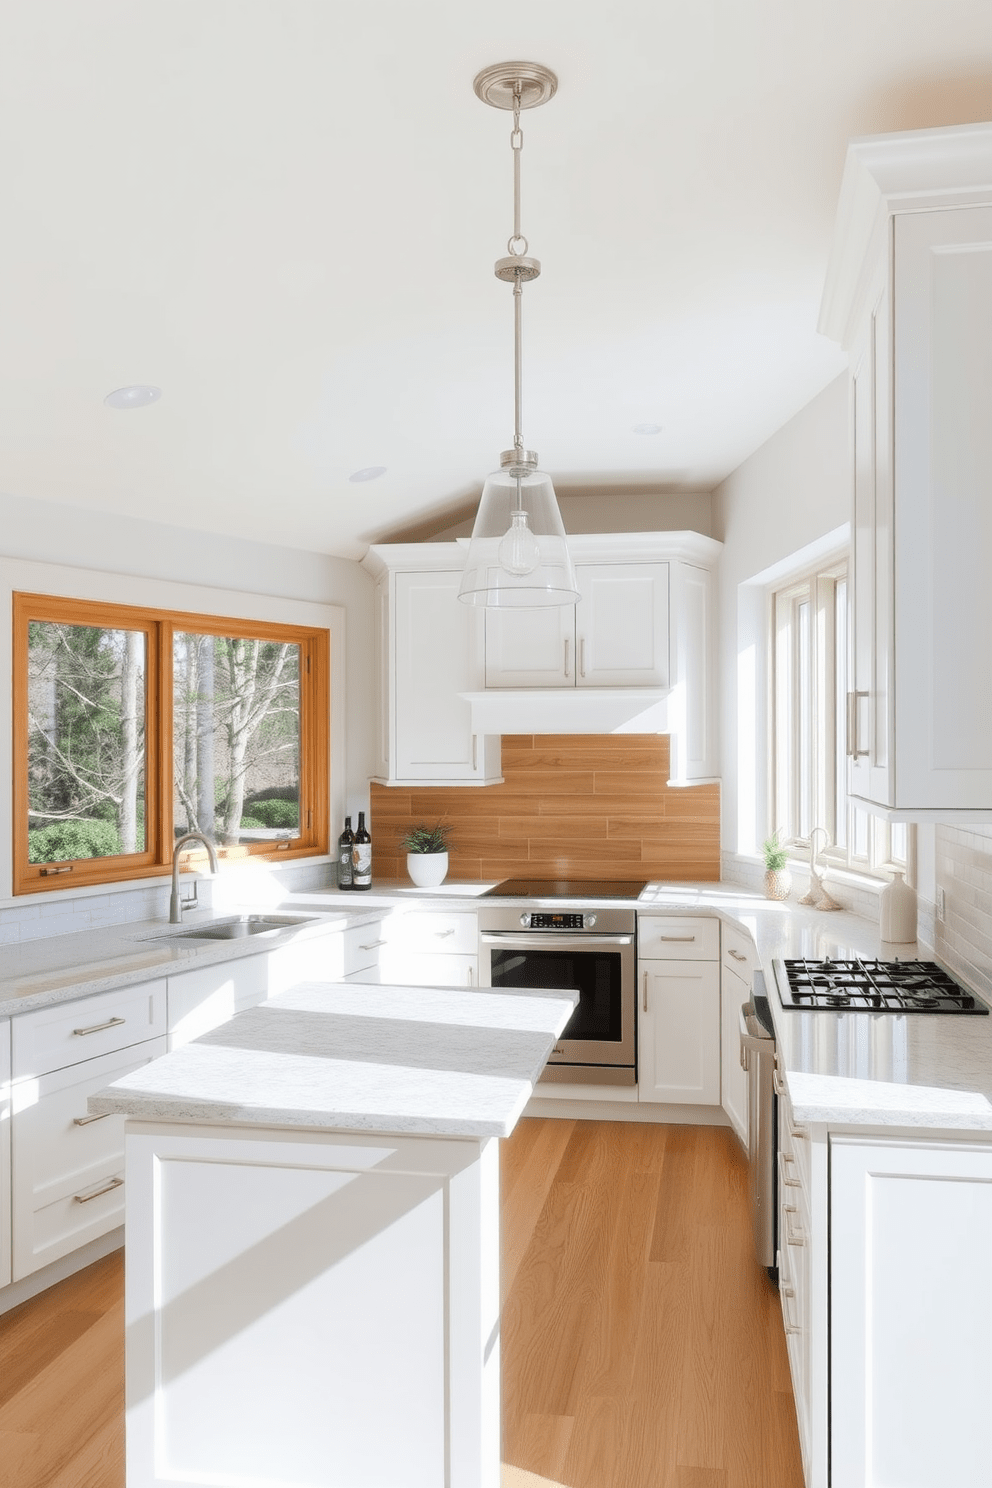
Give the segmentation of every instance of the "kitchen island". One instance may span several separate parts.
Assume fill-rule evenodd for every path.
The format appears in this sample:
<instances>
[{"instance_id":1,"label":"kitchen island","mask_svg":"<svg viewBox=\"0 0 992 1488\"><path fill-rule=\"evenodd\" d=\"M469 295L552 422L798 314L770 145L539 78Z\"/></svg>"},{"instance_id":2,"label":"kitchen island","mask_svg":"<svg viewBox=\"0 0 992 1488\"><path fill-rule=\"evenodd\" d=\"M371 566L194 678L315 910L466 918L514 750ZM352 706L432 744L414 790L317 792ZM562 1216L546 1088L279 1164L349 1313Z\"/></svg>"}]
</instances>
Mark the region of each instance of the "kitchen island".
<instances>
[{"instance_id":1,"label":"kitchen island","mask_svg":"<svg viewBox=\"0 0 992 1488\"><path fill-rule=\"evenodd\" d=\"M500 1475L498 1139L510 1134L574 1005L575 993L517 994L307 982L235 1017L223 1027L133 1073L90 1099L90 1111L127 1115L127 1488L163 1488L167 1484L327 1488L496 1488Z\"/></svg>"}]
</instances>

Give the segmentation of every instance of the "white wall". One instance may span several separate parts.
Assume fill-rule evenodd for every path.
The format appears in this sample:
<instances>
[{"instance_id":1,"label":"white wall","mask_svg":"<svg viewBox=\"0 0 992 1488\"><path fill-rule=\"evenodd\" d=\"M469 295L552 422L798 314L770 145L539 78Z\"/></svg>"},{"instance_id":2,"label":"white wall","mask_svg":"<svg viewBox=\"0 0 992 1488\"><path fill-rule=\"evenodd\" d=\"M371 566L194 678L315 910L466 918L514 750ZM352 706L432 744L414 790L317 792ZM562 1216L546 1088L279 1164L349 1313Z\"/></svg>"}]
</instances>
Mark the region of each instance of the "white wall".
<instances>
[{"instance_id":1,"label":"white wall","mask_svg":"<svg viewBox=\"0 0 992 1488\"><path fill-rule=\"evenodd\" d=\"M259 596L265 601L258 618L279 618L281 601L286 601L286 619L291 621L290 605L332 606L345 613L344 679L343 780L338 780L332 796L353 812L368 807L368 779L372 769L375 668L373 640L373 584L359 564L350 560L220 535L193 532L178 525L109 516L72 507L0 495L0 563L23 560L110 575L105 597L135 604L162 602L150 592L163 584ZM10 649L5 647L3 664L8 674L4 695L10 696ZM142 599L143 588L133 580L148 580L148 597ZM332 842L340 828L332 819ZM219 613L224 595L212 607Z\"/></svg>"},{"instance_id":2,"label":"white wall","mask_svg":"<svg viewBox=\"0 0 992 1488\"><path fill-rule=\"evenodd\" d=\"M849 520L850 488L848 378L846 373L834 381L725 480L713 494L713 536L725 542L720 571L720 653L722 788L722 845L725 852L754 852L768 827L766 808L768 751L766 706L767 632L764 587L776 577L776 571L806 549L810 560L847 539L842 529Z\"/></svg>"}]
</instances>

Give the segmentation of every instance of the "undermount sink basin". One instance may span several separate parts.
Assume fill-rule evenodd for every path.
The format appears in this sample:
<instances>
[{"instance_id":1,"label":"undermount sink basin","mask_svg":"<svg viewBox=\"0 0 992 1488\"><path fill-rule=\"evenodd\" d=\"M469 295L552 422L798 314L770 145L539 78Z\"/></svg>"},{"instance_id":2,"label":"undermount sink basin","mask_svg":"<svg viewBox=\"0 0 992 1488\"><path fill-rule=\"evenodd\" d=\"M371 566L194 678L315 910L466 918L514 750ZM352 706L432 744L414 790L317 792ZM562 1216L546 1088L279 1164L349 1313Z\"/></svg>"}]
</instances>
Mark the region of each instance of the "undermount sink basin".
<instances>
[{"instance_id":1,"label":"undermount sink basin","mask_svg":"<svg viewBox=\"0 0 992 1488\"><path fill-rule=\"evenodd\" d=\"M272 914L250 914L216 921L183 929L174 929L154 938L182 939L199 939L224 941L277 932L284 929L316 922L317 916L292 916Z\"/></svg>"}]
</instances>

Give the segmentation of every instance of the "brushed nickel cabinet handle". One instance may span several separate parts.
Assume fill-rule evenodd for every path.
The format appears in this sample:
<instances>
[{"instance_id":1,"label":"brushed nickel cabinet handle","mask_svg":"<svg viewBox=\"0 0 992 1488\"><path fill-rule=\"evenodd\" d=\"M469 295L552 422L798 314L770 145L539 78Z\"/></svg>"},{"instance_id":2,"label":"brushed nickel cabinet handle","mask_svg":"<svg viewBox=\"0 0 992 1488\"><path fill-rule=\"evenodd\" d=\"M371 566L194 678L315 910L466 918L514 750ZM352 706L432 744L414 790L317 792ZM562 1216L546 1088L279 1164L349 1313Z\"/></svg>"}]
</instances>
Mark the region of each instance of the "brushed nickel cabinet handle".
<instances>
[{"instance_id":1,"label":"brushed nickel cabinet handle","mask_svg":"<svg viewBox=\"0 0 992 1488\"><path fill-rule=\"evenodd\" d=\"M74 1195L74 1202L85 1203L112 1191L124 1185L124 1179L115 1177L108 1182L105 1186L91 1193L83 1195L78 1194Z\"/></svg>"},{"instance_id":2,"label":"brushed nickel cabinet handle","mask_svg":"<svg viewBox=\"0 0 992 1488\"><path fill-rule=\"evenodd\" d=\"M869 697L869 691L856 690L848 692L846 696L847 705L846 726L846 752L847 756L855 759L868 756L870 750L858 748L858 701Z\"/></svg>"},{"instance_id":3,"label":"brushed nickel cabinet handle","mask_svg":"<svg viewBox=\"0 0 992 1488\"><path fill-rule=\"evenodd\" d=\"M74 1028L72 1031L75 1036L85 1036L109 1029L113 1027L125 1025L126 1019L121 1017L113 1017L107 1021L99 1024L81 1028Z\"/></svg>"},{"instance_id":4,"label":"brushed nickel cabinet handle","mask_svg":"<svg viewBox=\"0 0 992 1488\"><path fill-rule=\"evenodd\" d=\"M579 643L579 666L580 676L584 678L586 675L586 662L585 658L586 652L586 644L584 636Z\"/></svg>"},{"instance_id":5,"label":"brushed nickel cabinet handle","mask_svg":"<svg viewBox=\"0 0 992 1488\"><path fill-rule=\"evenodd\" d=\"M472 739L472 768L474 772L478 769L478 735L473 732Z\"/></svg>"},{"instance_id":6,"label":"brushed nickel cabinet handle","mask_svg":"<svg viewBox=\"0 0 992 1488\"><path fill-rule=\"evenodd\" d=\"M81 1117L73 1118L73 1124L78 1127L83 1127L97 1121L107 1118L111 1113L106 1113L92 1114Z\"/></svg>"},{"instance_id":7,"label":"brushed nickel cabinet handle","mask_svg":"<svg viewBox=\"0 0 992 1488\"><path fill-rule=\"evenodd\" d=\"M472 988L475 984L475 966L469 965L467 972L467 985Z\"/></svg>"},{"instance_id":8,"label":"brushed nickel cabinet handle","mask_svg":"<svg viewBox=\"0 0 992 1488\"><path fill-rule=\"evenodd\" d=\"M380 947L383 945L387 944L387 940L383 938L369 943L360 944L359 948L364 951Z\"/></svg>"},{"instance_id":9,"label":"brushed nickel cabinet handle","mask_svg":"<svg viewBox=\"0 0 992 1488\"><path fill-rule=\"evenodd\" d=\"M728 949L729 955L734 959L740 962L744 962L748 959L746 955L741 953L732 947Z\"/></svg>"},{"instance_id":10,"label":"brushed nickel cabinet handle","mask_svg":"<svg viewBox=\"0 0 992 1488\"><path fill-rule=\"evenodd\" d=\"M690 943L695 942L696 938L695 933L690 935L662 935L658 938L663 942L674 943Z\"/></svg>"},{"instance_id":11,"label":"brushed nickel cabinet handle","mask_svg":"<svg viewBox=\"0 0 992 1488\"><path fill-rule=\"evenodd\" d=\"M569 637L564 640L564 675L567 679L570 675L570 649L571 643Z\"/></svg>"},{"instance_id":12,"label":"brushed nickel cabinet handle","mask_svg":"<svg viewBox=\"0 0 992 1488\"><path fill-rule=\"evenodd\" d=\"M643 974L643 1011L648 1012L648 973L646 970Z\"/></svg>"},{"instance_id":13,"label":"brushed nickel cabinet handle","mask_svg":"<svg viewBox=\"0 0 992 1488\"><path fill-rule=\"evenodd\" d=\"M436 938L446 938L455 934L454 928L447 929L435 932Z\"/></svg>"}]
</instances>

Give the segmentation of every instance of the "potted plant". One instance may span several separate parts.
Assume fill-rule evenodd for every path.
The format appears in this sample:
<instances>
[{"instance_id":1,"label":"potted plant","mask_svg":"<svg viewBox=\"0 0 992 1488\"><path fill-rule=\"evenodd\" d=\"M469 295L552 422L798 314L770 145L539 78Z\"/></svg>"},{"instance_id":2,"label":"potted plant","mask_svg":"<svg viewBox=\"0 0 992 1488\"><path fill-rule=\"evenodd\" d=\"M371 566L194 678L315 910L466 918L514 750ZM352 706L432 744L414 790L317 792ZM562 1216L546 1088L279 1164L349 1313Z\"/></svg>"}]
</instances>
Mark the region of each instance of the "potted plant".
<instances>
[{"instance_id":1,"label":"potted plant","mask_svg":"<svg viewBox=\"0 0 992 1488\"><path fill-rule=\"evenodd\" d=\"M438 823L434 825L418 824L408 829L400 839L400 846L407 853L407 871L412 881L419 887L436 887L442 883L448 871L448 841L452 829L446 824Z\"/></svg>"},{"instance_id":2,"label":"potted plant","mask_svg":"<svg viewBox=\"0 0 992 1488\"><path fill-rule=\"evenodd\" d=\"M777 830L764 840L762 849L766 870L764 880L765 897L774 900L784 900L789 898L792 884L787 850L780 842Z\"/></svg>"}]
</instances>

